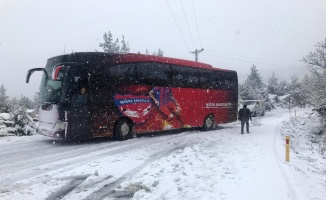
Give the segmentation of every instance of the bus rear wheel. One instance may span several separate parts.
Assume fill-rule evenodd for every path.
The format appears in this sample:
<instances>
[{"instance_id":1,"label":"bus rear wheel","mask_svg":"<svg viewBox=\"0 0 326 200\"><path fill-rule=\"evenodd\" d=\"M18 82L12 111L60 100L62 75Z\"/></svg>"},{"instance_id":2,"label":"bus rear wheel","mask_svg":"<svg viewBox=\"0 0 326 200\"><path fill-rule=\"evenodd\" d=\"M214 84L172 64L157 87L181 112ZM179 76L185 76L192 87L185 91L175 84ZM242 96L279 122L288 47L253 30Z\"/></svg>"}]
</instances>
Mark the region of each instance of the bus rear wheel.
<instances>
[{"instance_id":1,"label":"bus rear wheel","mask_svg":"<svg viewBox=\"0 0 326 200\"><path fill-rule=\"evenodd\" d=\"M205 117L204 123L202 129L204 131L212 130L214 125L214 119L213 115L209 115Z\"/></svg>"},{"instance_id":2,"label":"bus rear wheel","mask_svg":"<svg viewBox=\"0 0 326 200\"><path fill-rule=\"evenodd\" d=\"M120 119L117 124L115 128L114 133L115 138L119 140L123 140L127 139L131 137L132 127L131 123L126 119Z\"/></svg>"}]
</instances>

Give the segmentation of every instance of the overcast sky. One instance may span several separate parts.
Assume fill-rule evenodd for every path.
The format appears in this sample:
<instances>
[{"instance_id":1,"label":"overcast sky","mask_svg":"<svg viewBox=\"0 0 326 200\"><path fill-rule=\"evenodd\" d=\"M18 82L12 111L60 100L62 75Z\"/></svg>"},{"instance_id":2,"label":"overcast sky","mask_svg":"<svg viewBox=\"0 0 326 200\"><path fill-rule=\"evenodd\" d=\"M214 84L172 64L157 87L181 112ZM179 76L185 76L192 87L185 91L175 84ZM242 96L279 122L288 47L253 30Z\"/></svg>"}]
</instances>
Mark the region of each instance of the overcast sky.
<instances>
[{"instance_id":1,"label":"overcast sky","mask_svg":"<svg viewBox=\"0 0 326 200\"><path fill-rule=\"evenodd\" d=\"M157 51L159 47L165 52L164 56L193 60L195 56L188 51L204 48L203 52L199 54L199 61L210 64L215 67L236 70L241 84L250 72L251 65L255 64L265 81L274 70L279 79L289 79L292 73L301 76L308 71L300 59L314 49L316 43L326 38L326 0L320 0L178 0L98 0L94 1L78 0L53 0L49 1L39 0L0 0L0 84L4 85L10 97L17 97L21 95L32 97L38 89L40 79L40 75L33 74L29 85L25 83L27 69L38 67L44 67L47 59L65 53L87 51L102 50L98 45L103 39L104 32L111 31L114 38L121 40L122 33L128 43L132 52Z\"/></svg>"}]
</instances>

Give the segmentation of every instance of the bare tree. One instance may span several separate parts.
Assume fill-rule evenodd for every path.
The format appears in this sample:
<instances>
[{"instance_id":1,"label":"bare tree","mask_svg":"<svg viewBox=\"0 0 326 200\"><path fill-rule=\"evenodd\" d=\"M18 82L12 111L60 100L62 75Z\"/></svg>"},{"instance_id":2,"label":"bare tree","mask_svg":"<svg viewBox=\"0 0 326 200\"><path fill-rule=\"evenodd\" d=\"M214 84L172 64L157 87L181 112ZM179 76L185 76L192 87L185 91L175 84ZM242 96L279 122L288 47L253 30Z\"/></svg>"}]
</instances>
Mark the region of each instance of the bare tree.
<instances>
[{"instance_id":1,"label":"bare tree","mask_svg":"<svg viewBox=\"0 0 326 200\"><path fill-rule=\"evenodd\" d=\"M315 50L312 52L311 52L300 61L304 62L306 64L311 72L317 75L321 75L326 68L326 37L325 40L317 43L315 46Z\"/></svg>"},{"instance_id":2,"label":"bare tree","mask_svg":"<svg viewBox=\"0 0 326 200\"><path fill-rule=\"evenodd\" d=\"M306 77L306 82L304 83L308 83L308 84L304 86L305 90L309 92L307 92L309 99L309 100L316 108L319 113L326 117L326 61L326 38L325 41L319 42L314 46L316 47L314 52L310 52L306 57L304 57L302 61L307 65L311 72L312 73L310 77Z\"/></svg>"}]
</instances>

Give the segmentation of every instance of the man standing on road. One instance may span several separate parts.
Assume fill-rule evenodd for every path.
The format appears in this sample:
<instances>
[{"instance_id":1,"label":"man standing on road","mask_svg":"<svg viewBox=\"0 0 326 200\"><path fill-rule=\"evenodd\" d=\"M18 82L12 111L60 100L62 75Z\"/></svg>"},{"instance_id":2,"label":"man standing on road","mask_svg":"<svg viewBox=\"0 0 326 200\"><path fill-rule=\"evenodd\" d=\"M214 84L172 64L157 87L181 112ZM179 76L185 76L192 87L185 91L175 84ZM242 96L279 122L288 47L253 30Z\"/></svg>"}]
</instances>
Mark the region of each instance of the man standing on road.
<instances>
[{"instance_id":1,"label":"man standing on road","mask_svg":"<svg viewBox=\"0 0 326 200\"><path fill-rule=\"evenodd\" d=\"M238 114L238 118L241 122L241 134L244 134L244 125L246 122L246 129L248 134L249 132L249 118L252 122L252 119L250 111L247 107L247 105L243 105L243 108L240 109Z\"/></svg>"}]
</instances>

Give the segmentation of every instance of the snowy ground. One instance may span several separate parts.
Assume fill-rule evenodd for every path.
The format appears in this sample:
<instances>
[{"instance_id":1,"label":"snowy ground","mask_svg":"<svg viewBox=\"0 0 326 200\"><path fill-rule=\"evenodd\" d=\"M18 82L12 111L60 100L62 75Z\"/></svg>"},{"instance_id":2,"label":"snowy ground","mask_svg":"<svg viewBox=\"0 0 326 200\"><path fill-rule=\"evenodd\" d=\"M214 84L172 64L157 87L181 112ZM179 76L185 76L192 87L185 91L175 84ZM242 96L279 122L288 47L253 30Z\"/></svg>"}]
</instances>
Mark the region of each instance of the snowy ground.
<instances>
[{"instance_id":1,"label":"snowy ground","mask_svg":"<svg viewBox=\"0 0 326 200\"><path fill-rule=\"evenodd\" d=\"M284 199L321 200L326 198L326 157L321 154L322 150L316 146L308 148L310 139L294 133L306 123L305 118L311 111L307 110L297 110L297 119L291 121L288 110L278 109L268 113L263 117L254 117L249 134L240 135L240 126L238 122L219 126L217 130L206 132L194 130L176 134L168 134L151 137L142 137L120 142L109 140L95 140L76 144L54 140L38 135L23 137L0 137L0 199L4 200L33 199L62 199L66 200L79 199L91 200L96 199L228 199L246 199L250 200L263 199ZM291 133L291 163L285 163L285 148L284 135Z\"/></svg>"}]
</instances>

